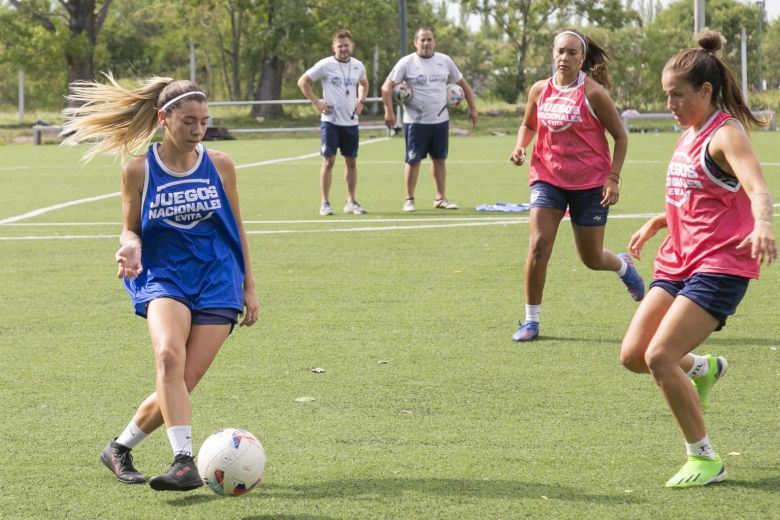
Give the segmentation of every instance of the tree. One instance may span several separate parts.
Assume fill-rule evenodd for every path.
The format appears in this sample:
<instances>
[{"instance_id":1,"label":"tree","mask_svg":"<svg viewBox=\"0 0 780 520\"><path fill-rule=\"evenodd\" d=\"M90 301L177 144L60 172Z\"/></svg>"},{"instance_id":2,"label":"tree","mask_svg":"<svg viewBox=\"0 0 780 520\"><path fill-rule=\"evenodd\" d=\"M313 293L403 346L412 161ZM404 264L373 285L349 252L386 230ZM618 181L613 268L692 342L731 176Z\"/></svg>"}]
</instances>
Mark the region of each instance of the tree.
<instances>
[{"instance_id":1,"label":"tree","mask_svg":"<svg viewBox=\"0 0 780 520\"><path fill-rule=\"evenodd\" d=\"M763 47L763 55L767 57L770 56L780 56L780 20L776 20L771 26L765 28ZM780 68L776 67L771 67L765 66L763 69L763 74L769 88L780 88Z\"/></svg>"},{"instance_id":2,"label":"tree","mask_svg":"<svg viewBox=\"0 0 780 520\"><path fill-rule=\"evenodd\" d=\"M501 33L514 48L515 54L515 62L511 72L514 76L514 85L505 83L503 97L507 102L514 103L519 94L527 88L526 74L529 55L534 51L534 46L549 50L549 39L553 30L568 24L575 15L583 16L595 25L613 29L627 25L640 23L639 15L633 9L625 10L619 0L461 0L462 6L480 15L483 19L498 28Z\"/></svg>"},{"instance_id":3,"label":"tree","mask_svg":"<svg viewBox=\"0 0 780 520\"><path fill-rule=\"evenodd\" d=\"M64 54L67 65L68 79L69 85L78 80L89 80L93 78L93 64L94 52L98 37L107 16L112 0L103 0L100 4L95 0L59 0L60 9L64 11L67 22L67 35L64 45ZM34 23L44 28L49 33L58 34L66 30L61 25L58 18L62 13L53 2L10 0L11 4L21 13Z\"/></svg>"}]
</instances>

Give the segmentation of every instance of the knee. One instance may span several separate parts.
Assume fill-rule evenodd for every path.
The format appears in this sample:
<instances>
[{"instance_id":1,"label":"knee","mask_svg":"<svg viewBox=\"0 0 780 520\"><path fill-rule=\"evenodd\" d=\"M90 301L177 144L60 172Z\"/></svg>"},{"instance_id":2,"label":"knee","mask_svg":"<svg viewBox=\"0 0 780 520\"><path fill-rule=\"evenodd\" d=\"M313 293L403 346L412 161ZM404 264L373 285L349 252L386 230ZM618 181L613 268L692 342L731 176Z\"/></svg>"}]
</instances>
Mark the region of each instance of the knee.
<instances>
[{"instance_id":1,"label":"knee","mask_svg":"<svg viewBox=\"0 0 780 520\"><path fill-rule=\"evenodd\" d=\"M581 257L581 260L584 266L591 270L603 270L603 262L602 258L590 257Z\"/></svg>"},{"instance_id":2,"label":"knee","mask_svg":"<svg viewBox=\"0 0 780 520\"><path fill-rule=\"evenodd\" d=\"M184 369L184 357L180 354L178 349L171 345L164 343L155 347L156 353L156 366L158 375L164 378L182 376Z\"/></svg>"},{"instance_id":3,"label":"knee","mask_svg":"<svg viewBox=\"0 0 780 520\"><path fill-rule=\"evenodd\" d=\"M644 355L636 349L624 343L621 348L620 358L621 365L628 370L635 373L646 373L648 369L644 359Z\"/></svg>"},{"instance_id":4,"label":"knee","mask_svg":"<svg viewBox=\"0 0 780 520\"><path fill-rule=\"evenodd\" d=\"M679 360L674 360L667 354L666 349L657 346L651 348L645 353L644 360L650 372L654 377L661 376L666 373L669 369L677 366Z\"/></svg>"},{"instance_id":5,"label":"knee","mask_svg":"<svg viewBox=\"0 0 780 520\"><path fill-rule=\"evenodd\" d=\"M540 262L546 262L550 258L552 247L552 241L541 235L531 236L529 243L529 259L535 263Z\"/></svg>"}]
</instances>

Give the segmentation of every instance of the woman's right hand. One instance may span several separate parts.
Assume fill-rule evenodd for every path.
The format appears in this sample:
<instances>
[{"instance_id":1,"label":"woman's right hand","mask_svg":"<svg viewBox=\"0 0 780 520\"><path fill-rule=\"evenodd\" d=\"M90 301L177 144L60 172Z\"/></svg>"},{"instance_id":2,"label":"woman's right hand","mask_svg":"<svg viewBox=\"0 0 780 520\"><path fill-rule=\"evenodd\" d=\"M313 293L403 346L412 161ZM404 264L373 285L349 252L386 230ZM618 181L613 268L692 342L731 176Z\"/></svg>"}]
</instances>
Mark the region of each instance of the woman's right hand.
<instances>
[{"instance_id":1,"label":"woman's right hand","mask_svg":"<svg viewBox=\"0 0 780 520\"><path fill-rule=\"evenodd\" d=\"M115 257L118 267L117 278L128 280L136 278L142 271L143 269L141 262L141 245L140 241L132 240L121 246L116 252Z\"/></svg>"},{"instance_id":2,"label":"woman's right hand","mask_svg":"<svg viewBox=\"0 0 780 520\"><path fill-rule=\"evenodd\" d=\"M631 255L638 260L640 260L640 254L644 244L656 234L661 227L666 225L665 215L662 214L649 220L637 231L631 236L628 246L628 250Z\"/></svg>"}]
</instances>

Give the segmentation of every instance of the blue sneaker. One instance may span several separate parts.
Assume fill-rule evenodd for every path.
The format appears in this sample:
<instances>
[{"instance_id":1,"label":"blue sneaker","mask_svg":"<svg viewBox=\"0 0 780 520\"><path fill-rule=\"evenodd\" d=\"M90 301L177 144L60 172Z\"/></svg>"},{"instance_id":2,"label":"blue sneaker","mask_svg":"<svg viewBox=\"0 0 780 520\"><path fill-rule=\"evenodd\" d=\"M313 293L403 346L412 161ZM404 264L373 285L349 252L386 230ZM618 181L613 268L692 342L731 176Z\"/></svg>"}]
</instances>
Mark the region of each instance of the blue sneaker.
<instances>
[{"instance_id":1,"label":"blue sneaker","mask_svg":"<svg viewBox=\"0 0 780 520\"><path fill-rule=\"evenodd\" d=\"M512 335L512 340L516 342L522 342L534 340L539 334L539 322L528 321L523 323L518 322L518 330Z\"/></svg>"},{"instance_id":2,"label":"blue sneaker","mask_svg":"<svg viewBox=\"0 0 780 520\"><path fill-rule=\"evenodd\" d=\"M645 294L645 287L643 279L636 269L630 256L626 253L621 253L617 255L626 262L628 267L626 273L620 277L624 284L625 284L632 299L636 301L641 301Z\"/></svg>"}]
</instances>

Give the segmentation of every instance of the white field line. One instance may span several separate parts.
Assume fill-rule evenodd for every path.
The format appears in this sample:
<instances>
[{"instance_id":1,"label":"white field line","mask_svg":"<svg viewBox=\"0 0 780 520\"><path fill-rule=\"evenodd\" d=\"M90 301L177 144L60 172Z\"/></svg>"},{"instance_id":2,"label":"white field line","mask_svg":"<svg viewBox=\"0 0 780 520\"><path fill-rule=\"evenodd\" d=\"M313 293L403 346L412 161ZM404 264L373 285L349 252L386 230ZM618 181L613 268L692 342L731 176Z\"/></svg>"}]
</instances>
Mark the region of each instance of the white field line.
<instances>
[{"instance_id":1,"label":"white field line","mask_svg":"<svg viewBox=\"0 0 780 520\"><path fill-rule=\"evenodd\" d=\"M292 157L283 158L244 164L236 166L236 169L239 169L276 164L286 162L290 162L312 158L321 156L319 150L318 152ZM381 137L360 142L359 145L363 146L389 140L391 137Z\"/></svg>"},{"instance_id":2,"label":"white field line","mask_svg":"<svg viewBox=\"0 0 780 520\"><path fill-rule=\"evenodd\" d=\"M10 217L0 220L0 224L7 224L22 220L67 207L114 197L119 196L121 192L116 192L107 194L70 201L63 203L34 210L23 214Z\"/></svg>"},{"instance_id":3,"label":"white field line","mask_svg":"<svg viewBox=\"0 0 780 520\"><path fill-rule=\"evenodd\" d=\"M63 208L113 197L119 196L121 192L112 193L70 201L38 209L19 215L9 217L0 221L0 224L7 224L34 217L49 212L58 210ZM296 157L283 158L253 163L238 165L235 167L239 169L274 164L319 156L319 152ZM390 139L390 137L371 139L359 143L362 145L366 145L384 141Z\"/></svg>"},{"instance_id":4,"label":"white field line","mask_svg":"<svg viewBox=\"0 0 780 520\"><path fill-rule=\"evenodd\" d=\"M343 228L313 229L291 229L247 230L247 235L267 235L317 233L328 233L398 231L450 228L460 228L481 226L508 225L524 224L528 222L528 216L509 218L478 218L450 219L446 218L430 219L388 219L369 221L364 221L358 226ZM33 235L14 237L0 237L0 241L64 240L87 239L116 239L118 235L114 234L56 235ZM610 215L609 219L644 219L654 216L656 213L640 214ZM373 222L391 223L406 222L416 222L411 225L397 225L377 226L367 225ZM306 222L304 221L262 221L266 223L281 223L288 224ZM356 220L346 220L340 222L356 224ZM423 224L426 222L437 222L434 224ZM332 224L337 221L327 222Z\"/></svg>"}]
</instances>

